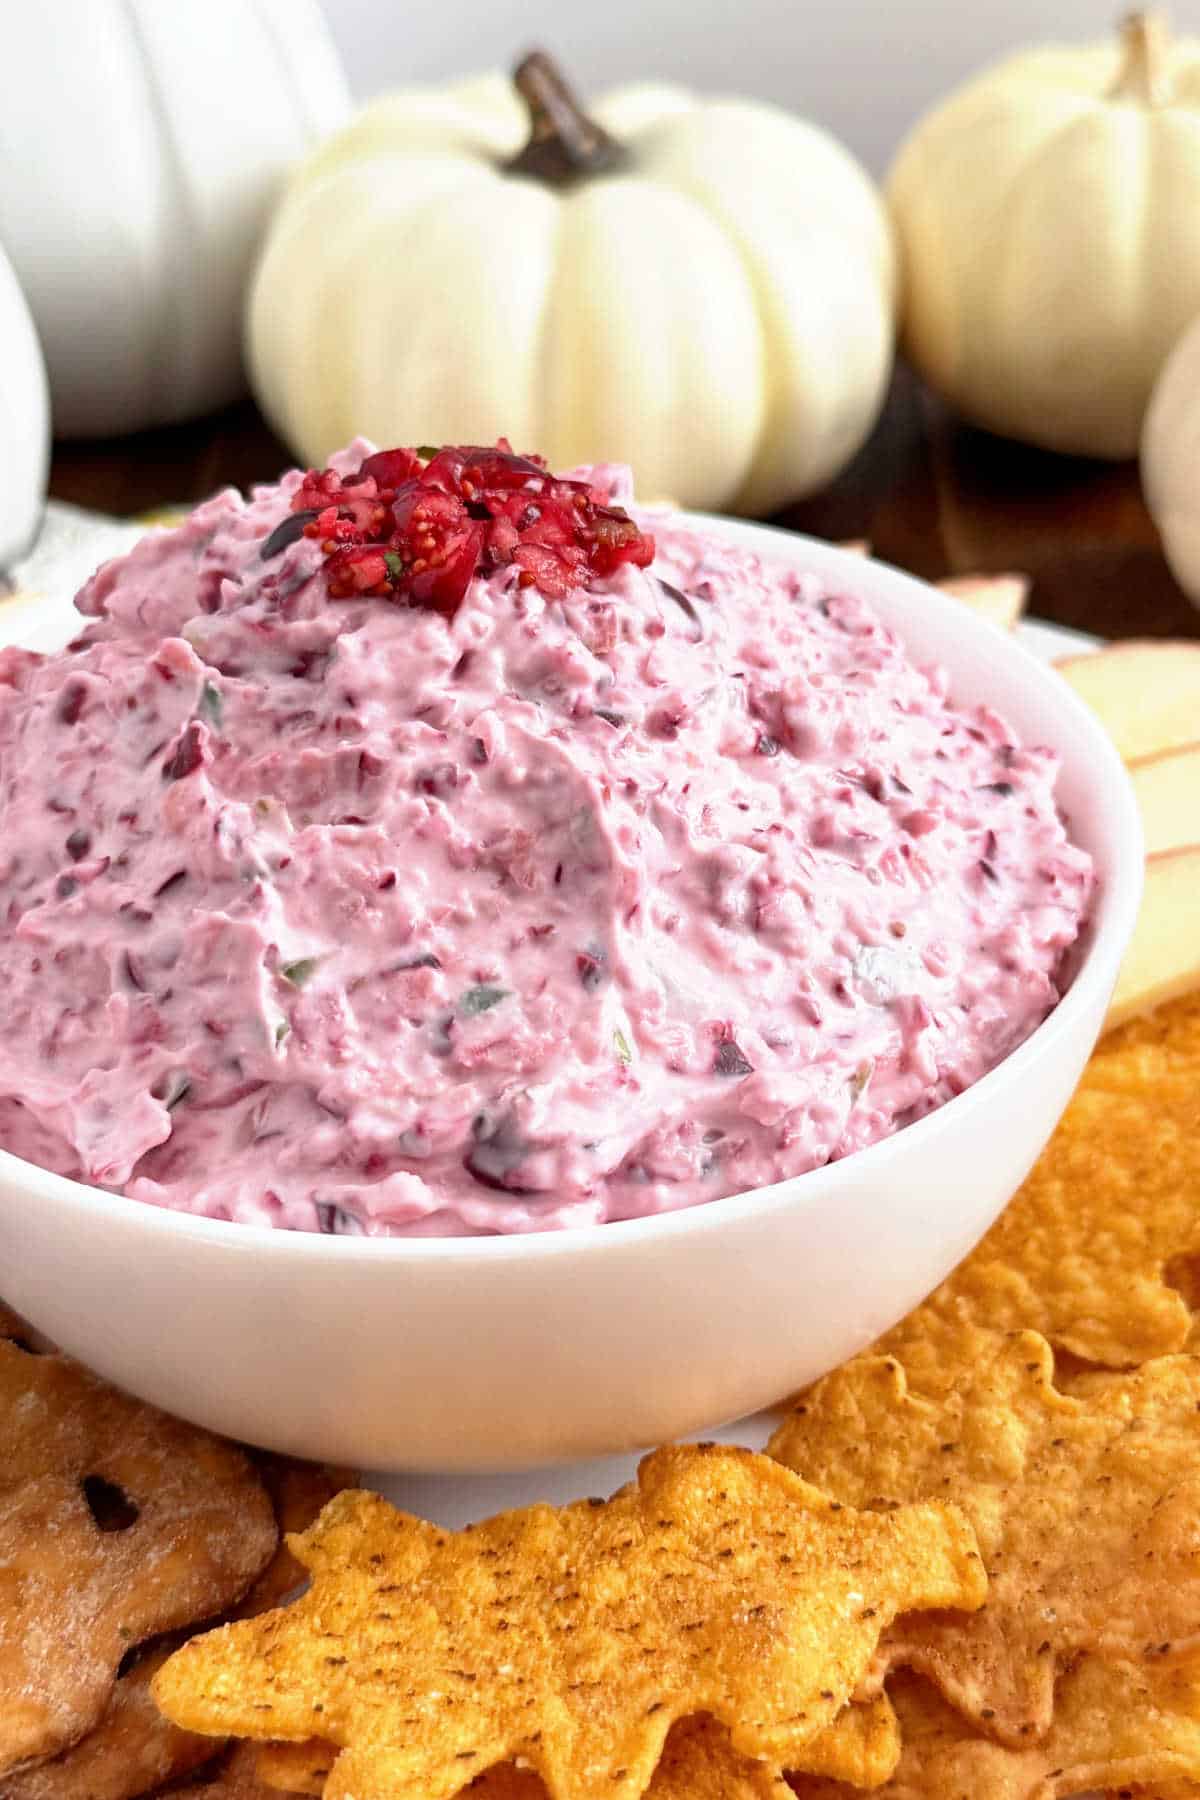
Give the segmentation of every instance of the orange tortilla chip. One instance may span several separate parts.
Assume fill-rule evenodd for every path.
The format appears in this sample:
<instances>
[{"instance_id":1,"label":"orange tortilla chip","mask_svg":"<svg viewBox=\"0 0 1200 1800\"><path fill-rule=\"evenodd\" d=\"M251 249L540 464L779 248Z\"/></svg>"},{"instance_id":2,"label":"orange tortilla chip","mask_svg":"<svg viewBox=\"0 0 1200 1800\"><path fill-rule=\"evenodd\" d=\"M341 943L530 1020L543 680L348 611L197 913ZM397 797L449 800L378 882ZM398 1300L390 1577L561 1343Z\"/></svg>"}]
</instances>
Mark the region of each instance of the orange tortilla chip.
<instances>
[{"instance_id":1,"label":"orange tortilla chip","mask_svg":"<svg viewBox=\"0 0 1200 1800\"><path fill-rule=\"evenodd\" d=\"M900 1674L888 1684L901 1725L904 1752L894 1778L876 1792L876 1800L1060 1800L1094 1790L1119 1791L1123 1799L1180 1800L1200 1788L1200 1669L1195 1665L1110 1665L1087 1657L1062 1680L1053 1726L1041 1740L1018 1749L1006 1748L975 1732L920 1676ZM797 1800L855 1800L854 1788L801 1776L791 1778Z\"/></svg>"},{"instance_id":2,"label":"orange tortilla chip","mask_svg":"<svg viewBox=\"0 0 1200 1800\"><path fill-rule=\"evenodd\" d=\"M767 1765L752 1762L733 1751L725 1728L702 1716L673 1725L648 1792L653 1800L790 1800L787 1786ZM853 1789L876 1788L894 1772L900 1756L899 1730L890 1702L882 1695L867 1704L845 1706L831 1725L804 1750L804 1769L840 1781ZM295 1794L321 1796L338 1752L336 1747L316 1738L306 1743L265 1743L258 1752L258 1774L267 1787ZM545 1800L546 1790L540 1778L509 1764L496 1765L477 1778L466 1792L475 1800Z\"/></svg>"},{"instance_id":3,"label":"orange tortilla chip","mask_svg":"<svg viewBox=\"0 0 1200 1800\"><path fill-rule=\"evenodd\" d=\"M726 1730L702 1716L677 1723L670 1731L649 1791L653 1800L792 1800L785 1782L766 1765L752 1762L732 1750ZM338 1750L316 1739L305 1745L279 1743L261 1746L258 1759L259 1777L273 1790L317 1796L322 1794ZM477 1776L462 1794L473 1800L546 1800L546 1788L535 1772L504 1762Z\"/></svg>"},{"instance_id":4,"label":"orange tortilla chip","mask_svg":"<svg viewBox=\"0 0 1200 1800\"><path fill-rule=\"evenodd\" d=\"M298 1591L306 1579L306 1571L296 1560L285 1541L287 1536L308 1529L334 1494L356 1483L353 1472L256 1451L252 1453L255 1466L268 1491L281 1540L273 1557L238 1606L231 1611L233 1617L250 1617L281 1605Z\"/></svg>"},{"instance_id":5,"label":"orange tortilla chip","mask_svg":"<svg viewBox=\"0 0 1200 1800\"><path fill-rule=\"evenodd\" d=\"M876 1346L907 1360L911 1344L944 1326L951 1312L997 1330L1031 1328L1082 1359L1112 1367L1127 1367L1186 1347L1192 1322L1188 1304L1168 1282L1172 1259L1200 1256L1200 998L1191 996L1127 1025L1102 1040L1052 1140L1024 1186L979 1246L922 1308Z\"/></svg>"},{"instance_id":6,"label":"orange tortilla chip","mask_svg":"<svg viewBox=\"0 0 1200 1800\"><path fill-rule=\"evenodd\" d=\"M901 1752L900 1732L895 1713L887 1696L880 1694L869 1700L845 1706L828 1727L804 1748L800 1762L794 1766L814 1775L820 1775L857 1789L875 1789L895 1771Z\"/></svg>"},{"instance_id":7,"label":"orange tortilla chip","mask_svg":"<svg viewBox=\"0 0 1200 1800\"><path fill-rule=\"evenodd\" d=\"M317 1796L321 1795L338 1753L338 1748L319 1737L300 1742L267 1742L257 1746L256 1754L258 1777L265 1786L277 1792Z\"/></svg>"},{"instance_id":8,"label":"orange tortilla chip","mask_svg":"<svg viewBox=\"0 0 1200 1800\"><path fill-rule=\"evenodd\" d=\"M1084 1652L1134 1660L1200 1648L1200 1358L1162 1358L1133 1373L1088 1375L1069 1396L1054 1389L1051 1348L1032 1331L1004 1336L975 1329L960 1333L952 1381L941 1368L932 1395L892 1357L863 1356L824 1379L802 1399L771 1440L770 1453L851 1506L889 1507L934 1497L959 1505L974 1526L990 1579L987 1607L971 1617L912 1616L898 1620L883 1646L881 1662L911 1665L934 1681L952 1704L1002 1742L1021 1747L1050 1728L1056 1677Z\"/></svg>"},{"instance_id":9,"label":"orange tortilla chip","mask_svg":"<svg viewBox=\"0 0 1200 1800\"><path fill-rule=\"evenodd\" d=\"M633 1800L648 1788L671 1724L700 1711L726 1724L734 1750L779 1769L801 1763L805 1747L829 1725L867 1671L881 1633L899 1612L980 1605L986 1588L972 1534L955 1510L936 1503L862 1515L827 1498L763 1456L716 1445L662 1449L643 1461L635 1483L606 1502L530 1507L453 1534L396 1511L374 1494L343 1492L291 1547L312 1574L309 1592L283 1611L220 1628L188 1643L158 1672L154 1694L166 1714L187 1729L267 1739L307 1740L316 1728L341 1751L325 1789L332 1800L450 1800L470 1775L519 1758L542 1776L554 1800Z\"/></svg>"},{"instance_id":10,"label":"orange tortilla chip","mask_svg":"<svg viewBox=\"0 0 1200 1800\"><path fill-rule=\"evenodd\" d=\"M8 1313L0 1322L0 1665L0 1773L61 1752L94 1727L109 1703L123 1654L147 1638L211 1616L240 1597L276 1548L276 1528L267 1496L247 1459L234 1447L124 1396L60 1354L34 1352L26 1329Z\"/></svg>"},{"instance_id":11,"label":"orange tortilla chip","mask_svg":"<svg viewBox=\"0 0 1200 1800\"><path fill-rule=\"evenodd\" d=\"M732 1747L728 1731L710 1717L700 1716L678 1721L669 1732L649 1791L655 1800L791 1800L790 1792L782 1776L767 1764L750 1760Z\"/></svg>"}]
</instances>

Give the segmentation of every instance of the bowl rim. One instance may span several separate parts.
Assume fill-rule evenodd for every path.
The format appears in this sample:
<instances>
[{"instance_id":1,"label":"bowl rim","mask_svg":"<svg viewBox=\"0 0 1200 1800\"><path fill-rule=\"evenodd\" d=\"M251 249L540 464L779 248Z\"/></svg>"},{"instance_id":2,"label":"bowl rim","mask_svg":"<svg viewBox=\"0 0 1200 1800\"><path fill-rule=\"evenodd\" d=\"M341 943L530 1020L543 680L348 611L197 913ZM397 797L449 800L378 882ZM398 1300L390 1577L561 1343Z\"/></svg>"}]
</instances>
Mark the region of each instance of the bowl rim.
<instances>
[{"instance_id":1,"label":"bowl rim","mask_svg":"<svg viewBox=\"0 0 1200 1800\"><path fill-rule=\"evenodd\" d=\"M1094 785L1105 787L1117 812L1116 837L1134 852L1106 874L1101 917L1094 922L1071 985L1050 1014L1018 1046L970 1086L922 1118L842 1158L765 1186L635 1219L520 1233L429 1238L340 1236L208 1218L115 1193L55 1173L0 1148L0 1177L56 1204L234 1254L333 1259L340 1266L365 1260L382 1267L411 1263L495 1264L517 1259L552 1261L587 1250L591 1255L616 1254L686 1234L706 1234L810 1200L814 1205L893 1157L935 1146L938 1133L965 1121L966 1109L985 1107L1006 1086L1018 1089L1034 1065L1074 1031L1077 1019L1092 1007L1098 987L1111 991L1139 910L1144 874L1143 832L1132 787L1114 743L1090 709L1043 661L1005 632L1006 653L1025 660L1031 680L1090 741L1085 751ZM709 513L664 508L674 516L733 541L774 550L771 562L798 562L821 577L861 575L867 567L893 591L919 596L920 606L979 633L981 651L998 630L990 621L972 618L959 602L924 580L882 560L781 527Z\"/></svg>"}]
</instances>

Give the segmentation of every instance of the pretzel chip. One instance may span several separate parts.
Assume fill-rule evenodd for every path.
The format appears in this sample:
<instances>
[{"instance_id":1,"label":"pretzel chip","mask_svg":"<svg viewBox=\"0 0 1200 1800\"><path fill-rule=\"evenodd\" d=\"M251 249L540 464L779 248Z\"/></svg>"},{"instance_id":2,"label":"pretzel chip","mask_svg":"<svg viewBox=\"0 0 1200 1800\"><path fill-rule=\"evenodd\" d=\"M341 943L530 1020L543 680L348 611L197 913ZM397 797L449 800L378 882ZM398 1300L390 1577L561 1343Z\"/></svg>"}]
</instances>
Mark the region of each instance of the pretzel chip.
<instances>
[{"instance_id":1,"label":"pretzel chip","mask_svg":"<svg viewBox=\"0 0 1200 1800\"><path fill-rule=\"evenodd\" d=\"M127 1651L150 1637L211 1618L241 1598L276 1549L277 1529L268 1497L248 1458L233 1446L125 1396L58 1352L43 1351L15 1314L0 1316L0 1617L0 1774L57 1754L91 1731L112 1701L120 1664ZM122 1706L118 1717L130 1722L136 1709Z\"/></svg>"}]
</instances>

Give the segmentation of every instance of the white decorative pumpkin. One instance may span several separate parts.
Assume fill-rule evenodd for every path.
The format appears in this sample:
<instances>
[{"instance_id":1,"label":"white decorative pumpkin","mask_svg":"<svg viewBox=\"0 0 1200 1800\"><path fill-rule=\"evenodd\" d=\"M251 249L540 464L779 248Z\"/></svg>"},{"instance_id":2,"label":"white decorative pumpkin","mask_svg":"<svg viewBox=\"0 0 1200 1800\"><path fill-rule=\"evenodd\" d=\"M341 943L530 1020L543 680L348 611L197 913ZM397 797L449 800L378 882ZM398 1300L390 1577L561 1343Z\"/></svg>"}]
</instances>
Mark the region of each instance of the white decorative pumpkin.
<instances>
[{"instance_id":1,"label":"white decorative pumpkin","mask_svg":"<svg viewBox=\"0 0 1200 1800\"><path fill-rule=\"evenodd\" d=\"M1200 40L1169 41L1163 21L1152 15L1128 19L1122 40L1095 47L1035 49L1007 60L949 98L916 128L897 157L887 185L903 263L904 347L924 377L972 421L1006 435L1060 451L1116 458L1134 455L1152 384L1171 346L1200 306Z\"/></svg>"},{"instance_id":2,"label":"white decorative pumpkin","mask_svg":"<svg viewBox=\"0 0 1200 1800\"><path fill-rule=\"evenodd\" d=\"M57 435L115 433L178 420L230 401L244 388L240 349L244 289L267 215L287 171L348 109L344 78L316 0L57 0L51 5L16 5L6 14L0 63L0 231L39 328L49 370Z\"/></svg>"},{"instance_id":3,"label":"white decorative pumpkin","mask_svg":"<svg viewBox=\"0 0 1200 1800\"><path fill-rule=\"evenodd\" d=\"M34 325L11 266L0 247L0 483L0 576L8 563L29 546L35 533L45 496L49 449L49 399L43 358Z\"/></svg>"},{"instance_id":4,"label":"white decorative pumpkin","mask_svg":"<svg viewBox=\"0 0 1200 1800\"><path fill-rule=\"evenodd\" d=\"M247 320L250 374L262 406L296 451L313 464L358 431L383 443L510 440L562 467L597 458L632 462L642 495L668 495L687 506L764 512L825 482L848 460L870 430L886 390L893 344L893 257L886 215L870 179L827 133L764 104L698 100L680 90L642 86L614 91L583 116L550 61L537 53L520 66L515 89L499 74L444 89L402 93L376 101L296 175L273 222L252 290Z\"/></svg>"},{"instance_id":5,"label":"white decorative pumpkin","mask_svg":"<svg viewBox=\"0 0 1200 1800\"><path fill-rule=\"evenodd\" d=\"M1200 317L1196 318L1171 352L1156 383L1146 417L1141 448L1141 474L1146 501L1160 533L1167 559L1182 589L1200 606ZM1194 734L1200 738L1200 717Z\"/></svg>"}]
</instances>

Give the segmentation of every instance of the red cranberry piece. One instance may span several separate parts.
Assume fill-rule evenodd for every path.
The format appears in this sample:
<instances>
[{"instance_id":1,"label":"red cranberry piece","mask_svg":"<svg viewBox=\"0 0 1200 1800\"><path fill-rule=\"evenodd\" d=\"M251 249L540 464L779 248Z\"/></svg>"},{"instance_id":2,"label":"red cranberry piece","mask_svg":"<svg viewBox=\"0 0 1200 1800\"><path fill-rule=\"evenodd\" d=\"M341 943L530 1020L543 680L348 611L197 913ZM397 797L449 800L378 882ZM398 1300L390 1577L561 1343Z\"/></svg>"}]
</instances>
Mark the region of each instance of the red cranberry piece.
<instances>
[{"instance_id":1,"label":"red cranberry piece","mask_svg":"<svg viewBox=\"0 0 1200 1800\"><path fill-rule=\"evenodd\" d=\"M469 516L465 504L456 496L411 483L399 490L391 508L396 527L394 539L397 557L405 566L403 581L414 601L452 617L466 593L479 561L484 542L484 525ZM398 571L397 586L402 585Z\"/></svg>"},{"instance_id":2,"label":"red cranberry piece","mask_svg":"<svg viewBox=\"0 0 1200 1800\"><path fill-rule=\"evenodd\" d=\"M338 549L327 559L327 578L329 594L334 598L353 598L362 595L381 595L389 592L391 581L386 554L381 548L364 547Z\"/></svg>"},{"instance_id":3,"label":"red cranberry piece","mask_svg":"<svg viewBox=\"0 0 1200 1800\"><path fill-rule=\"evenodd\" d=\"M405 448L395 448L374 453L362 463L354 480L358 483L369 477L374 479L379 489L396 488L421 474L423 466L419 457L412 451Z\"/></svg>"},{"instance_id":4,"label":"red cranberry piece","mask_svg":"<svg viewBox=\"0 0 1200 1800\"><path fill-rule=\"evenodd\" d=\"M164 780L173 781L185 778L201 765L203 758L203 743L201 729L193 720L186 727L173 753L163 764L162 775Z\"/></svg>"},{"instance_id":5,"label":"red cranberry piece","mask_svg":"<svg viewBox=\"0 0 1200 1800\"><path fill-rule=\"evenodd\" d=\"M531 586L536 585L548 598L561 599L579 585L582 576L586 574L586 558L572 547L560 551L539 543L526 543L519 546L511 558L521 571L521 579L524 585Z\"/></svg>"},{"instance_id":6,"label":"red cranberry piece","mask_svg":"<svg viewBox=\"0 0 1200 1800\"><path fill-rule=\"evenodd\" d=\"M305 533L324 544L330 597L391 596L453 616L476 573L516 564L522 586L537 586L549 599L561 598L593 577L610 575L624 562L646 567L654 556L654 543L621 508L606 506L603 496L583 483L553 478L540 459L516 455L505 439L494 446L447 446L433 454L427 465L411 450L400 448L374 453L348 481L329 471L309 471L292 500L293 513L311 512Z\"/></svg>"},{"instance_id":7,"label":"red cranberry piece","mask_svg":"<svg viewBox=\"0 0 1200 1800\"><path fill-rule=\"evenodd\" d=\"M87 691L84 683L76 681L67 684L60 697L57 708L57 717L63 723L72 725L77 722L83 710L87 695Z\"/></svg>"},{"instance_id":8,"label":"red cranberry piece","mask_svg":"<svg viewBox=\"0 0 1200 1800\"><path fill-rule=\"evenodd\" d=\"M439 451L425 470L423 478L428 485L441 487L452 493L477 493L483 490L502 490L525 489L531 481L545 482L547 465L541 460L514 454L505 438L495 446L449 446Z\"/></svg>"}]
</instances>

